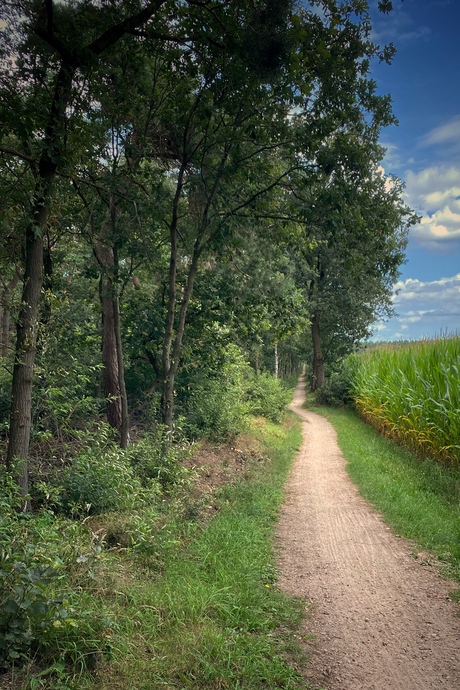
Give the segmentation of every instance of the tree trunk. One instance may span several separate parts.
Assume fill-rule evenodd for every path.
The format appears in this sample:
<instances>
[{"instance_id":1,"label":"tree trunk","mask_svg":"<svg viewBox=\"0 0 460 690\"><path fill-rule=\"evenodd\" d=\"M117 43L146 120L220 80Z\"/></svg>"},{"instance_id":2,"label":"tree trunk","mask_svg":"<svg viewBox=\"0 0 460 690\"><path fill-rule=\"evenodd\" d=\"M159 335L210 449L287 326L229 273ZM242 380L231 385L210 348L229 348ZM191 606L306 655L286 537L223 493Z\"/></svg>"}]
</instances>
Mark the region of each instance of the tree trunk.
<instances>
[{"instance_id":1,"label":"tree trunk","mask_svg":"<svg viewBox=\"0 0 460 690\"><path fill-rule=\"evenodd\" d=\"M178 369L182 347L182 342L185 329L185 324L188 307L193 291L194 282L197 275L200 251L197 251L192 260L181 304L174 341L174 345L172 349L172 354L169 352L166 359L170 363L168 368L165 372L163 390L161 402L161 414L163 424L167 426L169 431L173 432L174 412L174 392L175 378ZM170 342L170 349L172 344L172 339Z\"/></svg>"},{"instance_id":2,"label":"tree trunk","mask_svg":"<svg viewBox=\"0 0 460 690\"><path fill-rule=\"evenodd\" d=\"M320 328L320 319L319 315L315 315L312 319L311 327L311 331L313 347L313 369L311 385L311 390L314 391L323 386L325 382L324 361L321 345Z\"/></svg>"},{"instance_id":3,"label":"tree trunk","mask_svg":"<svg viewBox=\"0 0 460 690\"><path fill-rule=\"evenodd\" d=\"M18 480L22 496L26 497L28 493L28 460L32 412L31 411L32 388L36 347L37 326L39 303L43 277L43 245L41 236L37 232L35 223L26 230L26 261L24 275L24 284L22 294L21 307L18 318L15 358L13 373L7 465L10 469L16 461L20 461ZM37 216L39 227L45 227L48 215L47 208L43 205ZM27 502L24 507L28 508Z\"/></svg>"},{"instance_id":4,"label":"tree trunk","mask_svg":"<svg viewBox=\"0 0 460 690\"><path fill-rule=\"evenodd\" d=\"M43 240L48 222L50 195L63 145L63 134L65 123L65 111L69 101L75 68L62 63L57 77L47 125L45 129L44 146L39 160L31 213L32 222L27 226L25 238L25 265L21 306L18 318L15 360L13 375L7 465L11 466L14 460L20 460L21 469L18 480L22 495L26 497L28 493L28 461L32 412L31 407L34 366L36 350L37 322L40 297L43 281ZM26 502L25 509L31 507Z\"/></svg>"},{"instance_id":5,"label":"tree trunk","mask_svg":"<svg viewBox=\"0 0 460 690\"><path fill-rule=\"evenodd\" d=\"M258 376L259 376L260 372L260 367L259 363L260 359L260 348L257 346L255 350L255 375Z\"/></svg>"},{"instance_id":6,"label":"tree trunk","mask_svg":"<svg viewBox=\"0 0 460 690\"><path fill-rule=\"evenodd\" d=\"M5 313L6 311L3 305L3 300L0 300L0 357L7 357L7 339L6 331L10 332L9 331L9 314L6 322Z\"/></svg>"},{"instance_id":7,"label":"tree trunk","mask_svg":"<svg viewBox=\"0 0 460 690\"><path fill-rule=\"evenodd\" d=\"M113 302L113 313L114 329L116 345L118 372L118 378L120 399L121 415L121 423L119 428L120 436L120 448L126 449L129 441L129 422L128 405L124 372L124 363L121 334L121 323L119 301L118 295L114 295Z\"/></svg>"},{"instance_id":8,"label":"tree trunk","mask_svg":"<svg viewBox=\"0 0 460 690\"><path fill-rule=\"evenodd\" d=\"M120 394L117 343L115 328L115 312L113 290L112 282L106 272L102 272L100 279L100 295L102 314L102 359L103 369L102 376L103 380L104 394L106 401L106 408L107 420L110 425L120 431L122 424L121 398Z\"/></svg>"},{"instance_id":9,"label":"tree trunk","mask_svg":"<svg viewBox=\"0 0 460 690\"><path fill-rule=\"evenodd\" d=\"M102 316L102 355L104 395L106 399L106 411L108 423L119 431L119 443L121 448L126 448L128 443L129 428L128 407L124 376L124 365L121 335L121 323L117 281L118 273L118 258L117 251L114 241L117 222L121 213L116 203L114 195L109 195L107 216L102 223L98 236L93 238L93 251L101 268L100 285L100 296ZM94 226L91 219L93 231Z\"/></svg>"},{"instance_id":10,"label":"tree trunk","mask_svg":"<svg viewBox=\"0 0 460 690\"><path fill-rule=\"evenodd\" d=\"M275 367L275 378L279 378L279 361L278 344L276 341L274 347Z\"/></svg>"},{"instance_id":11,"label":"tree trunk","mask_svg":"<svg viewBox=\"0 0 460 690\"><path fill-rule=\"evenodd\" d=\"M3 289L0 304L0 357L7 357L10 350L10 312L11 300L13 292L16 287L19 280L19 274L18 271L8 283L3 282Z\"/></svg>"}]
</instances>

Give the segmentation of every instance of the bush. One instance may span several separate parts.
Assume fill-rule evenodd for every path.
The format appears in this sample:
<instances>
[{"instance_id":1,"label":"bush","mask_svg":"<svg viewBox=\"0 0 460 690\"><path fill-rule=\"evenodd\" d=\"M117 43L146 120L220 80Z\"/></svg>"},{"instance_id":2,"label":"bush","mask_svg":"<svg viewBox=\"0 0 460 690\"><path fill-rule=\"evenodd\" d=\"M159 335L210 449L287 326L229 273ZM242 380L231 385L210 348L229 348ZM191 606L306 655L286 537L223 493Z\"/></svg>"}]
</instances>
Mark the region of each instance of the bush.
<instances>
[{"instance_id":1,"label":"bush","mask_svg":"<svg viewBox=\"0 0 460 690\"><path fill-rule=\"evenodd\" d=\"M329 406L343 406L351 403L352 400L350 382L349 378L345 370L341 370L330 375L326 380L325 385L315 392L315 399L318 404Z\"/></svg>"},{"instance_id":2,"label":"bush","mask_svg":"<svg viewBox=\"0 0 460 690\"><path fill-rule=\"evenodd\" d=\"M265 417L274 422L280 421L284 411L292 396L290 391L283 384L281 380L268 373L264 373L252 378L248 384L247 389L247 397L251 414Z\"/></svg>"},{"instance_id":3,"label":"bush","mask_svg":"<svg viewBox=\"0 0 460 690\"><path fill-rule=\"evenodd\" d=\"M125 452L127 459L145 487L152 479L158 481L163 489L169 490L176 486L181 485L188 479L189 471L182 465L182 460L190 454L192 448L189 444L174 442L169 439L166 427L157 426L154 430L149 431L144 437L135 443L131 444Z\"/></svg>"},{"instance_id":4,"label":"bush","mask_svg":"<svg viewBox=\"0 0 460 690\"><path fill-rule=\"evenodd\" d=\"M221 439L240 433L246 428L248 417L249 407L246 397L246 383L251 371L240 349L234 345L227 345L223 350L220 368L193 382L184 412L185 416L184 429L191 437L210 436L214 438Z\"/></svg>"},{"instance_id":5,"label":"bush","mask_svg":"<svg viewBox=\"0 0 460 690\"><path fill-rule=\"evenodd\" d=\"M161 492L158 482L152 479L143 485L130 463L126 452L119 449L113 449L98 456L90 453L83 454L75 458L71 466L64 471L63 482L62 505L66 513L75 516L81 516L100 513L109 510L128 510L147 501L153 501Z\"/></svg>"},{"instance_id":6,"label":"bush","mask_svg":"<svg viewBox=\"0 0 460 690\"><path fill-rule=\"evenodd\" d=\"M8 506L2 499L2 515L0 519L0 669L4 670L13 665L19 665L34 655L37 662L53 663L53 660L67 660L84 667L102 646L102 639L106 626L91 606L85 608L82 596L72 589L70 575L74 576L77 564L82 563L87 554L82 557L81 550L88 550L87 536L80 526L57 518L50 513L31 515L16 512L13 505ZM90 563L83 566L85 579L90 573ZM2 492L3 498L8 493L8 489Z\"/></svg>"}]
</instances>

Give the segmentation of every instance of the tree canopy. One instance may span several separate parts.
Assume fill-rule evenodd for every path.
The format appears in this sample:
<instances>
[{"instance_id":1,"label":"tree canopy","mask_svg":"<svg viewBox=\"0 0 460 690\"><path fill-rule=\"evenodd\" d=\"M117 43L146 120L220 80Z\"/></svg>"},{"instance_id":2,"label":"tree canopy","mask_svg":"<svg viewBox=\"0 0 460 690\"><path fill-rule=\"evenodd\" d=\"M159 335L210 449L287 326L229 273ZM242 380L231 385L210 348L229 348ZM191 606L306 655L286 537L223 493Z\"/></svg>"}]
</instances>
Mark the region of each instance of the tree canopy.
<instances>
[{"instance_id":1,"label":"tree canopy","mask_svg":"<svg viewBox=\"0 0 460 690\"><path fill-rule=\"evenodd\" d=\"M413 216L403 202L401 182L387 179L378 169L383 152L377 141L381 128L393 122L390 97L378 95L369 71L371 59L391 60L393 48L373 44L368 3L362 0L294 2L290 0L156 0L152 2L23 0L5 3L0 12L0 174L2 254L0 260L2 331L2 355L14 370L4 385L10 392L7 464L19 463L23 496L27 496L31 434L55 432L65 418L82 424L84 408L101 411L96 401L104 401L106 418L125 448L130 434L129 406L138 411L148 403L170 431L174 430L176 401L182 411L196 370L229 361L236 345L258 373L265 368L288 373L307 360L306 331L313 329L315 385L324 383L323 348L338 357L367 335L377 315L391 313L390 297ZM60 422L48 414L52 397L61 400ZM16 344L9 337L9 321L16 324ZM391 12L391 3L380 2L381 12Z\"/></svg>"}]
</instances>

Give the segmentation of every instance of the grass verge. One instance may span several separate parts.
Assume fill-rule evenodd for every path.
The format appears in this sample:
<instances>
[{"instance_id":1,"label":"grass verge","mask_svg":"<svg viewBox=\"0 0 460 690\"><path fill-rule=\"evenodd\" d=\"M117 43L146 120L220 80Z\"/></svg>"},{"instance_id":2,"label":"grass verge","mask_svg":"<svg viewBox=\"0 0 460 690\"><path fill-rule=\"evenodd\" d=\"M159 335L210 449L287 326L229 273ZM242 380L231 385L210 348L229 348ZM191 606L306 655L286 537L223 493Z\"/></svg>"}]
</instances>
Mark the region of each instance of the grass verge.
<instances>
[{"instance_id":1,"label":"grass verge","mask_svg":"<svg viewBox=\"0 0 460 690\"><path fill-rule=\"evenodd\" d=\"M447 468L430 459L421 460L382 436L363 422L350 410L339 408L314 407L315 411L325 416L337 430L339 444L347 462L347 470L352 480L357 484L362 495L381 511L384 517L393 527L398 534L412 540L421 547L435 554L441 560L443 574L460 582L460 471Z\"/></svg>"},{"instance_id":2,"label":"grass verge","mask_svg":"<svg viewBox=\"0 0 460 690\"><path fill-rule=\"evenodd\" d=\"M247 470L241 478L220 488L213 496L215 516L202 520L198 511L194 519L180 511L172 511L168 519L163 517L161 530L154 544L143 544L141 549L117 548L106 551L100 561L90 591L101 616L113 623L105 636L112 653L99 661L92 672L73 675L62 667L30 674L21 687L52 690L152 690L158 689L255 690L307 688L298 667L305 662L299 643L298 631L304 608L303 603L287 596L277 589L273 536L287 474L301 439L299 421L288 413L282 426L259 419L250 432L259 440L262 454L247 465Z\"/></svg>"}]
</instances>

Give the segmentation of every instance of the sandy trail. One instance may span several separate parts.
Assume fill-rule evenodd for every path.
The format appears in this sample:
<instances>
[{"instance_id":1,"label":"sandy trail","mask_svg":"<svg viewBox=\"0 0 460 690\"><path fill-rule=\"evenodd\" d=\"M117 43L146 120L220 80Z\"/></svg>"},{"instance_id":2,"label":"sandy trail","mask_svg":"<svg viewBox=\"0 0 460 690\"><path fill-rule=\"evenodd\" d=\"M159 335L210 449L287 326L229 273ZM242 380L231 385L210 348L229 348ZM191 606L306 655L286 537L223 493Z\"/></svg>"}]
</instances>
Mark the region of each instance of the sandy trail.
<instances>
[{"instance_id":1,"label":"sandy trail","mask_svg":"<svg viewBox=\"0 0 460 690\"><path fill-rule=\"evenodd\" d=\"M289 480L277 535L280 571L279 586L288 593L305 597L311 602L311 613L305 624L305 631L315 635L310 651L311 665L307 673L312 685L333 690L416 690L436 688L460 690L460 619L456 614L456 605L449 600L448 592L455 586L441 579L433 568L422 565L412 557L409 543L395 536L357 491L345 471L345 461L338 447L334 429L326 419L301 407L304 397L302 381L296 389L291 408L302 417L304 439Z\"/></svg>"}]
</instances>

